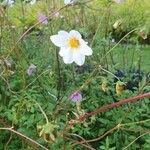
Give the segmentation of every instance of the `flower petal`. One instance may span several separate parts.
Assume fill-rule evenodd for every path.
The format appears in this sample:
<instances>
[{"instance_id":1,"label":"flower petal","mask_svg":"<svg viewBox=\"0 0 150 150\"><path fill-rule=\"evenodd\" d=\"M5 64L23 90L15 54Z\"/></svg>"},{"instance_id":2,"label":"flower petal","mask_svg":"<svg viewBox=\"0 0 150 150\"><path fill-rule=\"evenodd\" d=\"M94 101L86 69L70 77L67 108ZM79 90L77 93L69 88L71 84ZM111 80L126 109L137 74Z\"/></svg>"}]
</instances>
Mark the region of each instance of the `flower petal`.
<instances>
[{"instance_id":1,"label":"flower petal","mask_svg":"<svg viewBox=\"0 0 150 150\"><path fill-rule=\"evenodd\" d=\"M62 58L66 53L66 48L62 47L63 48L60 48L59 54Z\"/></svg>"},{"instance_id":2,"label":"flower petal","mask_svg":"<svg viewBox=\"0 0 150 150\"><path fill-rule=\"evenodd\" d=\"M71 54L67 57L65 55L63 58L64 63L67 64L71 64L73 61L73 53L69 53Z\"/></svg>"},{"instance_id":3,"label":"flower petal","mask_svg":"<svg viewBox=\"0 0 150 150\"><path fill-rule=\"evenodd\" d=\"M64 47L67 43L68 37L69 37L67 32L63 31L59 31L57 35L54 35L50 37L51 41L57 46L60 47Z\"/></svg>"},{"instance_id":4,"label":"flower petal","mask_svg":"<svg viewBox=\"0 0 150 150\"><path fill-rule=\"evenodd\" d=\"M71 1L73 0L64 0L64 4L67 5L67 4L71 4L72 2Z\"/></svg>"},{"instance_id":5,"label":"flower petal","mask_svg":"<svg viewBox=\"0 0 150 150\"><path fill-rule=\"evenodd\" d=\"M77 50L78 51L74 51L73 54L73 60L74 60L76 64L80 66L84 64L85 60L85 56L83 55Z\"/></svg>"},{"instance_id":6,"label":"flower petal","mask_svg":"<svg viewBox=\"0 0 150 150\"><path fill-rule=\"evenodd\" d=\"M93 51L92 50L87 44L84 40L81 39L80 42L81 44L79 50L81 54L88 56L92 55Z\"/></svg>"},{"instance_id":7,"label":"flower petal","mask_svg":"<svg viewBox=\"0 0 150 150\"><path fill-rule=\"evenodd\" d=\"M38 16L39 21L43 24L48 24L48 22L47 18L43 13L39 13Z\"/></svg>"},{"instance_id":8,"label":"flower petal","mask_svg":"<svg viewBox=\"0 0 150 150\"><path fill-rule=\"evenodd\" d=\"M27 73L30 77L34 71L35 71L36 67L34 64L31 64L27 70Z\"/></svg>"},{"instance_id":9,"label":"flower petal","mask_svg":"<svg viewBox=\"0 0 150 150\"><path fill-rule=\"evenodd\" d=\"M81 35L78 31L72 30L69 32L69 35L72 37L76 37L77 39L81 39L83 37Z\"/></svg>"},{"instance_id":10,"label":"flower petal","mask_svg":"<svg viewBox=\"0 0 150 150\"><path fill-rule=\"evenodd\" d=\"M68 48L62 47L59 52L60 56L64 57L63 58L63 60L65 64L69 64L73 62L73 54L72 50L69 49L71 48Z\"/></svg>"},{"instance_id":11,"label":"flower petal","mask_svg":"<svg viewBox=\"0 0 150 150\"><path fill-rule=\"evenodd\" d=\"M70 97L70 99L74 102L79 102L83 99L82 98L81 92L80 94L77 90L76 92L72 93Z\"/></svg>"},{"instance_id":12,"label":"flower petal","mask_svg":"<svg viewBox=\"0 0 150 150\"><path fill-rule=\"evenodd\" d=\"M59 35L64 36L68 36L70 34L68 32L61 30L63 31L59 31L58 34Z\"/></svg>"}]
</instances>

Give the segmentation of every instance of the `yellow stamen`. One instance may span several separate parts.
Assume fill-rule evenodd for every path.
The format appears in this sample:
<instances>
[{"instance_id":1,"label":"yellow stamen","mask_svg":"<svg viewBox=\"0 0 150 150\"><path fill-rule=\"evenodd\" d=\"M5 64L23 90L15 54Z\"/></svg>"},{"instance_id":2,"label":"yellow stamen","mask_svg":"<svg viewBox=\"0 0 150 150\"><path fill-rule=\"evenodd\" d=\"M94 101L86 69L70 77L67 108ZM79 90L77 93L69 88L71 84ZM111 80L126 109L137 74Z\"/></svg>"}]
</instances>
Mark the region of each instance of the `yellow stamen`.
<instances>
[{"instance_id":1,"label":"yellow stamen","mask_svg":"<svg viewBox=\"0 0 150 150\"><path fill-rule=\"evenodd\" d=\"M80 44L78 39L77 39L73 37L74 38L69 39L69 46L72 48L78 48Z\"/></svg>"}]
</instances>

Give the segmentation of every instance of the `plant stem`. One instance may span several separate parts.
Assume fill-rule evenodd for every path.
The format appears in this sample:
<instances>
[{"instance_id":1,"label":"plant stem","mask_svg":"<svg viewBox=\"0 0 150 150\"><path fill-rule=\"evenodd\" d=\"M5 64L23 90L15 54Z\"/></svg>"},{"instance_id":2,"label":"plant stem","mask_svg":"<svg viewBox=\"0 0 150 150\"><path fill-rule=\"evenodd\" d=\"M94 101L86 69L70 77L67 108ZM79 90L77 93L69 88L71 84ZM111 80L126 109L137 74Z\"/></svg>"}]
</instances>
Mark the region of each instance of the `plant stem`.
<instances>
[{"instance_id":1,"label":"plant stem","mask_svg":"<svg viewBox=\"0 0 150 150\"><path fill-rule=\"evenodd\" d=\"M56 50L56 60L57 66L56 70L57 74L57 99L59 102L60 97L61 85L61 78L60 65L59 59L58 50Z\"/></svg>"},{"instance_id":2,"label":"plant stem","mask_svg":"<svg viewBox=\"0 0 150 150\"><path fill-rule=\"evenodd\" d=\"M121 150L124 150L126 149L131 145L141 137L147 134L150 134L150 132L145 132L147 133L143 133L143 134L139 136L128 145Z\"/></svg>"},{"instance_id":3,"label":"plant stem","mask_svg":"<svg viewBox=\"0 0 150 150\"><path fill-rule=\"evenodd\" d=\"M22 137L23 138L24 138L34 144L40 147L45 150L49 150L47 148L37 142L23 134L17 131L12 128L0 128L0 130L6 130L14 133Z\"/></svg>"},{"instance_id":4,"label":"plant stem","mask_svg":"<svg viewBox=\"0 0 150 150\"><path fill-rule=\"evenodd\" d=\"M121 100L117 102L109 104L100 108L96 110L86 114L83 116L82 116L78 119L76 120L79 122L80 122L98 113L104 112L105 111L111 108L113 108L127 103L137 102L135 101L140 100L147 97L150 97L150 92L136 96Z\"/></svg>"}]
</instances>

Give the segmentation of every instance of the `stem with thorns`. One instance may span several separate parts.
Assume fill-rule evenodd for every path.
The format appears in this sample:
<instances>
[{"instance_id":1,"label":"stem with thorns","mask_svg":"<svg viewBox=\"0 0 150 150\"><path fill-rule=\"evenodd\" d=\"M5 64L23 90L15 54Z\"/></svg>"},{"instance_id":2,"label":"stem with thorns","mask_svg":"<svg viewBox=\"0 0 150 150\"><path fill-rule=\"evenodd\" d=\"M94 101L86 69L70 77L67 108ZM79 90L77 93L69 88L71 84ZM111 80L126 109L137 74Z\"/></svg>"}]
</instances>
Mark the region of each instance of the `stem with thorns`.
<instances>
[{"instance_id":1,"label":"stem with thorns","mask_svg":"<svg viewBox=\"0 0 150 150\"><path fill-rule=\"evenodd\" d=\"M117 102L109 104L100 108L96 110L86 114L82 116L78 119L77 118L77 122L80 122L98 113L104 112L105 111L111 108L113 108L124 104L129 103L135 102L144 98L149 97L150 97L150 92L136 96L121 100Z\"/></svg>"}]
</instances>

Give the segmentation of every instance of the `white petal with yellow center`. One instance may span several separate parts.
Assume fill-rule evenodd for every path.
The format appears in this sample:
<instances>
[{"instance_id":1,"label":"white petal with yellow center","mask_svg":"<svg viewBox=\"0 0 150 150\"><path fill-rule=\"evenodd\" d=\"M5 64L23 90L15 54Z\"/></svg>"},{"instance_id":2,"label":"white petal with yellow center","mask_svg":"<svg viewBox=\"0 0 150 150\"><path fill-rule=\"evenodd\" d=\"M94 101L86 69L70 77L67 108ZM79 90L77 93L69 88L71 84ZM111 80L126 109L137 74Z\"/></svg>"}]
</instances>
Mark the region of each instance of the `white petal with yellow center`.
<instances>
[{"instance_id":1,"label":"white petal with yellow center","mask_svg":"<svg viewBox=\"0 0 150 150\"><path fill-rule=\"evenodd\" d=\"M75 49L79 48L80 44L80 42L77 38L73 37L70 37L68 41L68 45L71 49Z\"/></svg>"},{"instance_id":2,"label":"white petal with yellow center","mask_svg":"<svg viewBox=\"0 0 150 150\"><path fill-rule=\"evenodd\" d=\"M69 35L72 37L78 38L76 39L81 39L82 38L80 33L78 31L72 30L69 32Z\"/></svg>"},{"instance_id":3,"label":"white petal with yellow center","mask_svg":"<svg viewBox=\"0 0 150 150\"><path fill-rule=\"evenodd\" d=\"M85 55L83 55L79 52L78 51L74 51L73 55L73 59L76 64L80 66L84 64L85 60Z\"/></svg>"},{"instance_id":4,"label":"white petal with yellow center","mask_svg":"<svg viewBox=\"0 0 150 150\"><path fill-rule=\"evenodd\" d=\"M84 55L88 56L92 55L93 51L92 50L87 44L85 41L81 39L80 41L81 45L80 43L81 47L80 45L80 53Z\"/></svg>"},{"instance_id":5,"label":"white petal with yellow center","mask_svg":"<svg viewBox=\"0 0 150 150\"><path fill-rule=\"evenodd\" d=\"M51 41L57 46L59 47L63 47L66 46L68 38L69 38L69 34L65 31L59 31L57 35L54 35L50 37Z\"/></svg>"},{"instance_id":6,"label":"white petal with yellow center","mask_svg":"<svg viewBox=\"0 0 150 150\"><path fill-rule=\"evenodd\" d=\"M78 31L72 30L69 33L65 31L59 31L57 35L54 35L50 37L51 41L57 46L60 47L60 51L59 52L60 56L63 57L63 60L65 64L69 64L73 62L80 66L84 64L85 60L85 56L93 55L92 54L92 50L82 38L80 33Z\"/></svg>"},{"instance_id":7,"label":"white petal with yellow center","mask_svg":"<svg viewBox=\"0 0 150 150\"><path fill-rule=\"evenodd\" d=\"M72 54L72 50L71 52L70 48L66 47L68 48L65 47L61 47L63 48L60 48L59 55L62 57L70 57L68 56Z\"/></svg>"},{"instance_id":8,"label":"white petal with yellow center","mask_svg":"<svg viewBox=\"0 0 150 150\"><path fill-rule=\"evenodd\" d=\"M67 64L71 64L73 61L73 53L69 53L71 54L67 56L69 57L64 56L63 59L64 63Z\"/></svg>"}]
</instances>

